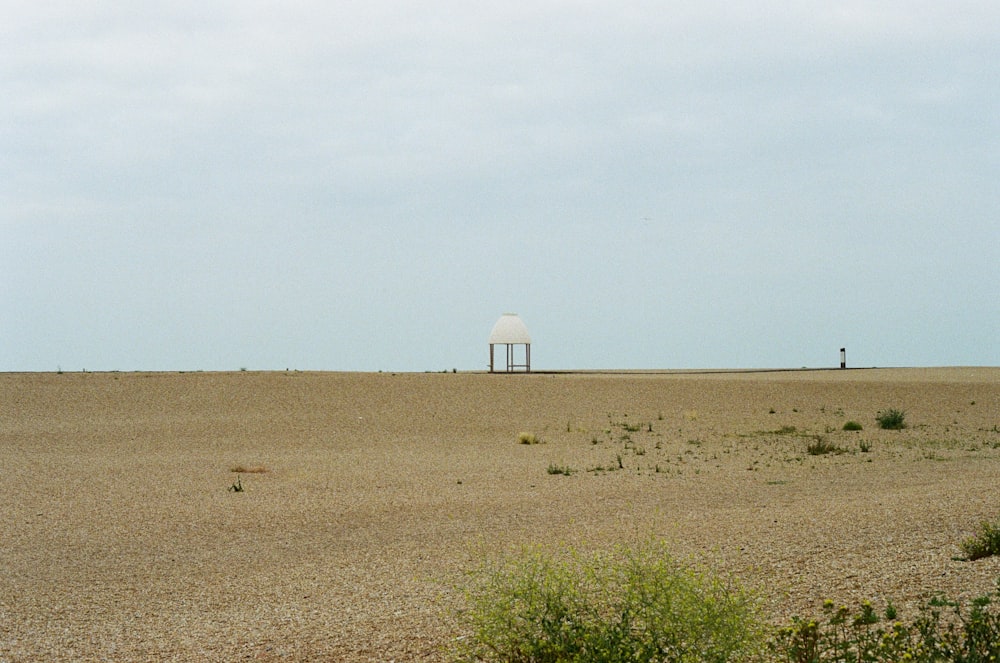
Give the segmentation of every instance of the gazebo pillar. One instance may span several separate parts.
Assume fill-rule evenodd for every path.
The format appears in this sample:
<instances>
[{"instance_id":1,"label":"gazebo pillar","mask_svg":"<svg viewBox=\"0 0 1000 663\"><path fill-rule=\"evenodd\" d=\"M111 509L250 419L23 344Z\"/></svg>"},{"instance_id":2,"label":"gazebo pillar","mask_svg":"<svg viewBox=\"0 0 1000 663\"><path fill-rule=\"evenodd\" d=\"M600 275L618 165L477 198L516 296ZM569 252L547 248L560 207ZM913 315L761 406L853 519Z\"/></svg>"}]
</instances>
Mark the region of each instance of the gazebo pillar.
<instances>
[{"instance_id":1,"label":"gazebo pillar","mask_svg":"<svg viewBox=\"0 0 1000 663\"><path fill-rule=\"evenodd\" d=\"M524 343L499 343L505 346L505 355L506 363L505 372L517 372L517 369L524 369L524 372L531 372L530 363L530 344ZM489 344L490 352L489 370L491 373L496 372L495 357L495 344ZM520 345L524 345L524 364L516 364L517 360L516 347Z\"/></svg>"}]
</instances>

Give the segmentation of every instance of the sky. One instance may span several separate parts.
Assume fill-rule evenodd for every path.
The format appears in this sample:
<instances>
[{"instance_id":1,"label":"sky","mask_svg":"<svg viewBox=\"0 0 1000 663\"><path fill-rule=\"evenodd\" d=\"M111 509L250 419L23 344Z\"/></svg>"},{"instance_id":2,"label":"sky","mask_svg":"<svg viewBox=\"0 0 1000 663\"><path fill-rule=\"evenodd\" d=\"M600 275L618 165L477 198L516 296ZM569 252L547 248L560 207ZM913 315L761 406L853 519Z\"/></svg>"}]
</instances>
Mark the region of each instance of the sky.
<instances>
[{"instance_id":1,"label":"sky","mask_svg":"<svg viewBox=\"0 0 1000 663\"><path fill-rule=\"evenodd\" d=\"M533 369L785 368L838 366L843 346L850 366L1000 365L1000 10L996 0L889 0L525 2L337 0L120 2L108 0L0 0L0 371L111 370L270 370L421 371L486 369L490 329L503 312L518 312L531 333Z\"/></svg>"}]
</instances>

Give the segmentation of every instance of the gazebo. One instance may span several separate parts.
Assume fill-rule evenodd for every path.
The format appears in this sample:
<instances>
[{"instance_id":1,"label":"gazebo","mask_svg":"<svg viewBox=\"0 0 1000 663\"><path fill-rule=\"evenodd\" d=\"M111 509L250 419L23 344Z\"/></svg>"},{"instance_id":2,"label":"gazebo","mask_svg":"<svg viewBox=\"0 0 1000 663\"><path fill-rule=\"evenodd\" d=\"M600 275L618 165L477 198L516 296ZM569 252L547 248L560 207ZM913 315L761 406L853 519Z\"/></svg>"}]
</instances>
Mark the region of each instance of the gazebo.
<instances>
[{"instance_id":1,"label":"gazebo","mask_svg":"<svg viewBox=\"0 0 1000 663\"><path fill-rule=\"evenodd\" d=\"M506 372L510 373L521 369L525 372L530 372L530 349L531 339L525 324L516 313L504 313L493 327L489 337L489 351L490 355L489 368L491 373L496 372L494 358L496 345L506 345ZM516 363L515 354L515 347L524 345L523 358L523 363Z\"/></svg>"}]
</instances>

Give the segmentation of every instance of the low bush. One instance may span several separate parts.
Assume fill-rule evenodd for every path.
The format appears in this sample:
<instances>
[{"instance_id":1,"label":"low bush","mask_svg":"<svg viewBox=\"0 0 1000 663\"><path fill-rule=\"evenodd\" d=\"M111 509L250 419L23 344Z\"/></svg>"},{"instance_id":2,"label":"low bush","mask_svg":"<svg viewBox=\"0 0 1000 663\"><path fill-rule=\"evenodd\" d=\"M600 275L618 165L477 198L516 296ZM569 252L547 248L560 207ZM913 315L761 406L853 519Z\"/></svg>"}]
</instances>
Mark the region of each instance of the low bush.
<instances>
[{"instance_id":1,"label":"low bush","mask_svg":"<svg viewBox=\"0 0 1000 663\"><path fill-rule=\"evenodd\" d=\"M906 427L905 420L905 412L891 408L886 410L877 412L876 421L881 429L892 430L899 430Z\"/></svg>"},{"instance_id":2,"label":"low bush","mask_svg":"<svg viewBox=\"0 0 1000 663\"><path fill-rule=\"evenodd\" d=\"M843 426L843 431L860 431L864 429L861 423L851 420L853 421L847 421Z\"/></svg>"},{"instance_id":3,"label":"low bush","mask_svg":"<svg viewBox=\"0 0 1000 663\"><path fill-rule=\"evenodd\" d=\"M766 634L753 597L735 585L677 563L659 543L634 548L620 547L607 552L588 554L571 551L555 554L536 547L497 561L487 562L473 574L473 584L466 594L468 609L463 614L471 634L455 653L456 660L525 663L568 661L580 663L611 663L629 661L727 662L755 660L764 650Z\"/></svg>"},{"instance_id":4,"label":"low bush","mask_svg":"<svg viewBox=\"0 0 1000 663\"><path fill-rule=\"evenodd\" d=\"M971 561L996 555L1000 555L1000 522L994 524L987 522L982 522L980 526L980 531L975 535L963 541L960 545L961 549L966 555L967 559Z\"/></svg>"}]
</instances>

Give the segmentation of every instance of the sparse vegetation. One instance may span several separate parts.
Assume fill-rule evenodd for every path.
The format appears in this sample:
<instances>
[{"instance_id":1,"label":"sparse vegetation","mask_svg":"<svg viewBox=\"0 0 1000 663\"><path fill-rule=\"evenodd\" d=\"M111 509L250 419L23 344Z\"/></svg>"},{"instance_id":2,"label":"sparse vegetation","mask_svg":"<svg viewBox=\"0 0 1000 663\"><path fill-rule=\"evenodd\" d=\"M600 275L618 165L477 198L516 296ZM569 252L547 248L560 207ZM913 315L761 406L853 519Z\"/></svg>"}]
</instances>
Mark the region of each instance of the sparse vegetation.
<instances>
[{"instance_id":1,"label":"sparse vegetation","mask_svg":"<svg viewBox=\"0 0 1000 663\"><path fill-rule=\"evenodd\" d=\"M906 428L905 420L905 412L897 409L889 409L877 412L876 421L881 429L890 430L898 430Z\"/></svg>"},{"instance_id":2,"label":"sparse vegetation","mask_svg":"<svg viewBox=\"0 0 1000 663\"><path fill-rule=\"evenodd\" d=\"M971 561L996 555L1000 555L1000 523L981 522L978 534L968 538L961 543L961 548L967 559Z\"/></svg>"},{"instance_id":3,"label":"sparse vegetation","mask_svg":"<svg viewBox=\"0 0 1000 663\"><path fill-rule=\"evenodd\" d=\"M845 431L859 431L863 430L862 424L856 421L853 420L845 422L842 429Z\"/></svg>"},{"instance_id":4,"label":"sparse vegetation","mask_svg":"<svg viewBox=\"0 0 1000 663\"><path fill-rule=\"evenodd\" d=\"M583 553L571 549L555 551L534 546L505 557L489 559L471 573L471 583L464 589L467 608L461 614L470 635L456 641L452 660L466 662L594 662L643 661L797 663L985 663L1000 659L1000 580L994 593L963 603L936 596L925 603L914 618L904 621L890 600L880 612L867 600L854 611L829 599L823 603L821 617L793 618L787 627L767 627L754 596L730 579L724 581L712 573L678 564L660 542L637 547L620 546L605 552Z\"/></svg>"},{"instance_id":5,"label":"sparse vegetation","mask_svg":"<svg viewBox=\"0 0 1000 663\"><path fill-rule=\"evenodd\" d=\"M859 443L859 448L862 453L867 453L871 451L872 445L871 441L865 440L861 440Z\"/></svg>"},{"instance_id":6,"label":"sparse vegetation","mask_svg":"<svg viewBox=\"0 0 1000 663\"><path fill-rule=\"evenodd\" d=\"M244 492L244 488L242 485L239 475L236 480L228 489L229 492Z\"/></svg>"},{"instance_id":7,"label":"sparse vegetation","mask_svg":"<svg viewBox=\"0 0 1000 663\"><path fill-rule=\"evenodd\" d=\"M550 463L547 469L547 473L551 475L561 475L570 476L573 472L572 468L568 466L554 464Z\"/></svg>"},{"instance_id":8,"label":"sparse vegetation","mask_svg":"<svg viewBox=\"0 0 1000 663\"><path fill-rule=\"evenodd\" d=\"M780 629L772 640L770 648L777 661L792 663L893 663L904 661L919 663L983 663L1000 660L1000 611L993 597L982 596L971 601L971 608L939 597L932 599L922 607L919 615L909 623L899 622L896 608L889 601L881 618L870 602L862 603L859 610L853 613L845 606L836 607L833 601L825 601L822 618L814 619L793 618L791 626ZM944 607L951 608L952 615L941 617ZM996 593L1000 599L1000 585Z\"/></svg>"}]
</instances>

